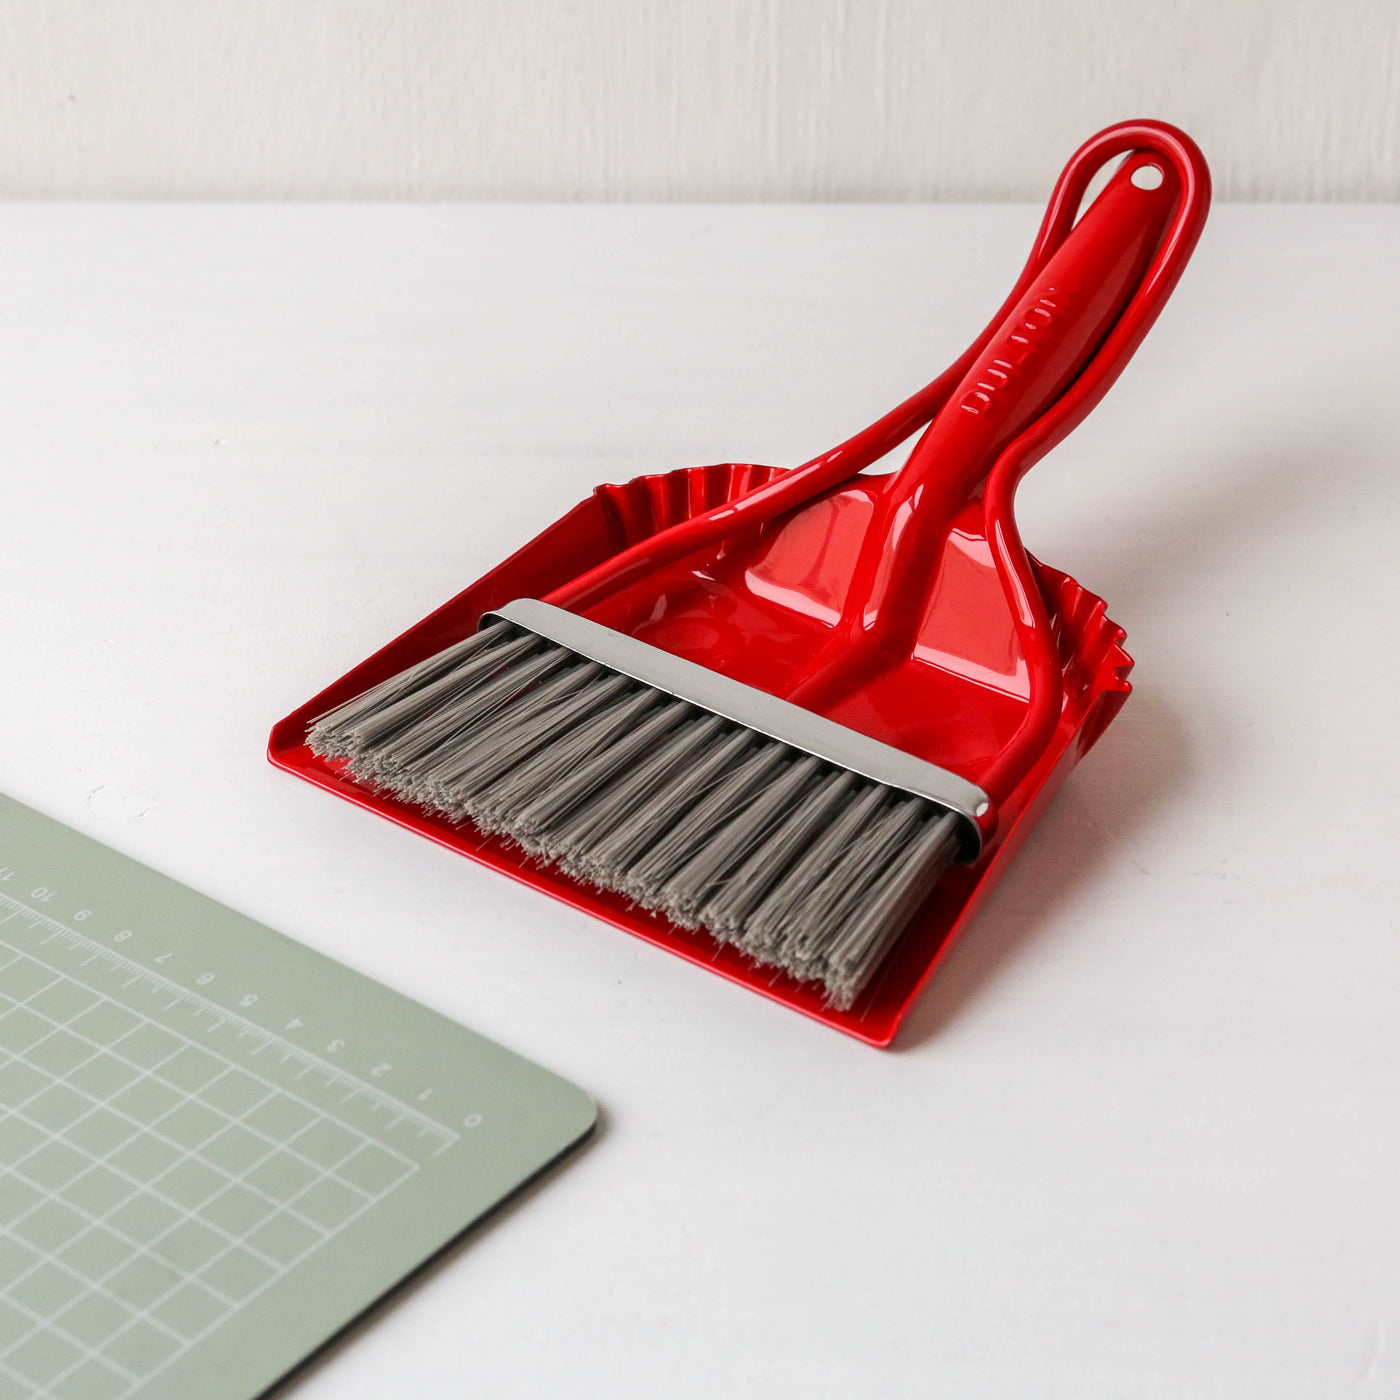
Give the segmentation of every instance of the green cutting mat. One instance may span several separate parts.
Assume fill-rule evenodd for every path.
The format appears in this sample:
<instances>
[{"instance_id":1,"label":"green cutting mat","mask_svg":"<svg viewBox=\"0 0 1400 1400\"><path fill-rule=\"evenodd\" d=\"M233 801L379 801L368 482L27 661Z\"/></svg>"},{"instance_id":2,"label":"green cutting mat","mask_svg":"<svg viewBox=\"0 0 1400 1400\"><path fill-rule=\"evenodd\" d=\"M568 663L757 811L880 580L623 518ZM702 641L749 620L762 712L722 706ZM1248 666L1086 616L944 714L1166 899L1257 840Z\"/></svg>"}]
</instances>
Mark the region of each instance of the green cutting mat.
<instances>
[{"instance_id":1,"label":"green cutting mat","mask_svg":"<svg viewBox=\"0 0 1400 1400\"><path fill-rule=\"evenodd\" d=\"M593 1127L596 1108L579 1089L477 1035L19 804L0 796L0 1400L251 1400Z\"/></svg>"}]
</instances>

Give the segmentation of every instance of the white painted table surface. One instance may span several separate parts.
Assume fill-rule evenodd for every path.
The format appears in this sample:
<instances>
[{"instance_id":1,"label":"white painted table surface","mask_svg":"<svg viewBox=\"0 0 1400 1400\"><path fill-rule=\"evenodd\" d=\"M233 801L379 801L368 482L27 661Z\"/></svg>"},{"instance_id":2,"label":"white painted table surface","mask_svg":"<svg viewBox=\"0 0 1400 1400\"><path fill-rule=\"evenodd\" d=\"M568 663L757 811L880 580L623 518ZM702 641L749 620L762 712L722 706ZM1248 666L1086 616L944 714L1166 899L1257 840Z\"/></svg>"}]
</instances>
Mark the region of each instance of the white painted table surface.
<instances>
[{"instance_id":1,"label":"white painted table surface","mask_svg":"<svg viewBox=\"0 0 1400 1400\"><path fill-rule=\"evenodd\" d=\"M606 1117L594 1144L291 1386L297 1398L947 1396L965 1400L1273 1400L1400 1396L1400 946L1396 692L1400 689L1400 207L1220 207L1164 320L1105 403L1026 483L1021 520L1032 549L1106 597L1137 661L1135 696L1051 809L890 1053L871 1050L400 830L267 765L269 725L493 565L603 481L724 459L798 463L878 414L954 357L1010 285L1039 218L1033 207L8 206L0 209L0 788L528 1054L595 1093Z\"/></svg>"}]
</instances>

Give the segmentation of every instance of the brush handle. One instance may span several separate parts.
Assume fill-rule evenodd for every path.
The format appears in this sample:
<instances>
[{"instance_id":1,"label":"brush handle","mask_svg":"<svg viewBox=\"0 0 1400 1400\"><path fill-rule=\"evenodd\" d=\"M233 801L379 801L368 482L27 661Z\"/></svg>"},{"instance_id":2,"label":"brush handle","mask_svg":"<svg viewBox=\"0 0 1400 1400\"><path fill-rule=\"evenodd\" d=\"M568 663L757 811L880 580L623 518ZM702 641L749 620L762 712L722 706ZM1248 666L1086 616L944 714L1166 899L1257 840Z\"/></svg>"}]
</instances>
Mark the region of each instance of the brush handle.
<instances>
[{"instance_id":1,"label":"brush handle","mask_svg":"<svg viewBox=\"0 0 1400 1400\"><path fill-rule=\"evenodd\" d=\"M1012 614L1031 689L1023 723L978 781L991 799L982 834L989 838L1001 805L1050 744L1064 704L1064 678L1052 623L1013 515L1016 489L1025 472L1078 425L1109 389L1143 339L1180 277L1200 234L1210 203L1210 176L1203 157L1190 138L1163 123L1125 123L1093 137L1070 164L1093 169L1125 151L1132 152L1101 195L1042 265L899 473L888 483L855 569L843 616L804 680L787 698L820 709L872 672L909 656L915 643L954 517L980 492L983 532ZM1165 178L1155 190L1131 184L1137 169L1154 164ZM1097 263L1107 307L1095 307L1091 296ZM1159 204L1166 191L1176 205L1168 223ZM1053 205L1046 222L1074 214L1067 203L1056 213ZM1052 301L1050 320L1033 312Z\"/></svg>"},{"instance_id":2,"label":"brush handle","mask_svg":"<svg viewBox=\"0 0 1400 1400\"><path fill-rule=\"evenodd\" d=\"M1083 372L1141 283L1182 194L1180 177L1160 157L1148 152L1131 155L1033 279L884 492L880 512L858 562L839 638L842 657L824 682L813 676L801 695L808 704L831 689L836 674L857 674L864 659L881 650L900 660L912 651L941 548L954 517L982 488L1003 448L1032 425ZM1151 188L1137 181L1155 178Z\"/></svg>"},{"instance_id":3,"label":"brush handle","mask_svg":"<svg viewBox=\"0 0 1400 1400\"><path fill-rule=\"evenodd\" d=\"M735 501L726 502L640 542L549 593L545 602L582 612L614 590L687 555L756 528L870 467L936 416L1069 234L1090 181L1106 162L1131 150L1155 153L1180 177L1186 192L1170 230L1123 319L1110 336L1115 354L1095 357L1096 389L1083 412L1109 387L1153 321L1182 272L1198 238L1209 202L1209 176L1198 148L1183 132L1163 122L1137 121L1112 125L1088 140L1069 161L1056 184L1033 247L1014 288L992 320L964 354L938 378L852 438ZM1083 416L1063 425L1060 437Z\"/></svg>"},{"instance_id":4,"label":"brush handle","mask_svg":"<svg viewBox=\"0 0 1400 1400\"><path fill-rule=\"evenodd\" d=\"M1125 162L1026 290L957 387L894 481L893 497L907 500L928 485L949 496L969 493L986 478L1000 448L1047 409L1088 362L1138 286L1180 196L1181 184L1175 173L1151 153L1141 153ZM1156 187L1143 187L1137 180L1155 178Z\"/></svg>"}]
</instances>

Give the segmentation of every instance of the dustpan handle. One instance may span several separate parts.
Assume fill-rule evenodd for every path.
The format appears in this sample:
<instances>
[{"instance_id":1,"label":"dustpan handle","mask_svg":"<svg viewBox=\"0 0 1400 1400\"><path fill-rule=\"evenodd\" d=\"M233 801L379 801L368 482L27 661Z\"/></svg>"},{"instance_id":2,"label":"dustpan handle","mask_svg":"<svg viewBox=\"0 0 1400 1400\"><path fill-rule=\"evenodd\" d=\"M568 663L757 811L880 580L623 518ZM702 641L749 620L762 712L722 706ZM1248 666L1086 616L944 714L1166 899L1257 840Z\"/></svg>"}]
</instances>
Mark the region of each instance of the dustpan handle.
<instances>
[{"instance_id":1,"label":"dustpan handle","mask_svg":"<svg viewBox=\"0 0 1400 1400\"><path fill-rule=\"evenodd\" d=\"M1055 186L1025 266L1005 301L970 347L936 379L857 434L832 449L735 500L721 504L642 541L550 593L544 600L560 607L583 611L606 593L656 568L772 519L870 467L931 422L1070 231L1090 181L1103 163L1149 133L1168 133L1189 143L1189 139L1164 123L1136 122L1110 127L1083 145L1067 164Z\"/></svg>"},{"instance_id":2,"label":"dustpan handle","mask_svg":"<svg viewBox=\"0 0 1400 1400\"><path fill-rule=\"evenodd\" d=\"M1208 202L1209 180L1202 156L1188 136L1163 122L1135 121L1109 127L1085 143L1070 159L1056 184L1026 264L1007 298L972 345L939 377L864 430L824 454L733 501L726 502L643 540L548 594L543 601L581 612L611 591L691 553L748 530L801 505L873 465L933 419L1070 232L1090 182L1106 161L1130 149L1154 150L1173 162L1183 179L1183 198L1174 222L1134 302L1110 336L1125 364L1171 291L1197 239ZM1041 448L1041 455L1080 420L1116 377L1121 362L1077 416ZM1119 332L1125 323L1137 330L1124 350ZM1053 425L1049 413L1036 426L1035 432ZM1107 342L1094 361L1102 361Z\"/></svg>"},{"instance_id":3,"label":"dustpan handle","mask_svg":"<svg viewBox=\"0 0 1400 1400\"><path fill-rule=\"evenodd\" d=\"M1107 335L1137 293L1179 203L1182 187L1171 163L1139 148L1122 166L1046 262L898 471L885 482L852 570L840 620L789 700L820 710L855 681L913 652L925 616L930 589L939 575L937 565L954 518L981 489L1004 447L1030 429L1088 368Z\"/></svg>"}]
</instances>

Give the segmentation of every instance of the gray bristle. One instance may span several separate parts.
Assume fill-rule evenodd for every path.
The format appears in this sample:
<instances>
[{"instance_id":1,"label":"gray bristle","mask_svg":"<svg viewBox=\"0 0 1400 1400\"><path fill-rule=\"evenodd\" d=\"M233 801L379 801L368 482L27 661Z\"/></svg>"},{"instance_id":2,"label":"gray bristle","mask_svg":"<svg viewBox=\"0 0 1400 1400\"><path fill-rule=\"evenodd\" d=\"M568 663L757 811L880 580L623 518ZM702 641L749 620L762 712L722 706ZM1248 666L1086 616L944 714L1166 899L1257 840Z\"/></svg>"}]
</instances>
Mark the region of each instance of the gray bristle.
<instances>
[{"instance_id":1,"label":"gray bristle","mask_svg":"<svg viewBox=\"0 0 1400 1400\"><path fill-rule=\"evenodd\" d=\"M822 986L829 1002L841 1010L853 1004L957 852L958 817L933 803L883 786L658 691L499 620L321 716L307 734L313 753L343 762L350 777L457 821L469 820L600 888L614 891L686 928L705 930L758 962Z\"/></svg>"},{"instance_id":2,"label":"gray bristle","mask_svg":"<svg viewBox=\"0 0 1400 1400\"><path fill-rule=\"evenodd\" d=\"M732 879L757 847L765 847L776 820L793 807L797 794L811 784L821 765L819 760L806 755L794 761L780 753L785 769L729 814L724 824L695 854L660 886L658 908L682 927L695 929L702 925L701 912L709 899L723 889L734 889Z\"/></svg>"}]
</instances>

